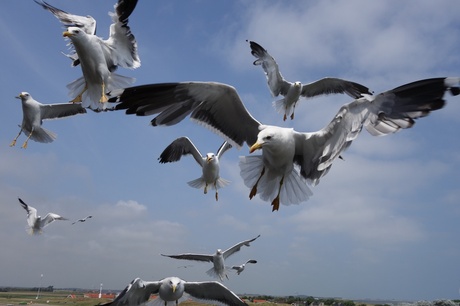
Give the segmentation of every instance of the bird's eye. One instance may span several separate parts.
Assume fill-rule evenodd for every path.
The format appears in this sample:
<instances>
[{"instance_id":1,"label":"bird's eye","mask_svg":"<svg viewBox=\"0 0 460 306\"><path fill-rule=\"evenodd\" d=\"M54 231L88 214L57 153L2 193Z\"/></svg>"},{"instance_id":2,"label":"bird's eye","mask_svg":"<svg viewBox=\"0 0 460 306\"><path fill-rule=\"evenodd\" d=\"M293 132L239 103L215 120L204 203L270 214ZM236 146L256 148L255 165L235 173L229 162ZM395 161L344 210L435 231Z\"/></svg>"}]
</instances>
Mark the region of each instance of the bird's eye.
<instances>
[{"instance_id":1,"label":"bird's eye","mask_svg":"<svg viewBox=\"0 0 460 306\"><path fill-rule=\"evenodd\" d=\"M265 139L268 140L272 139L272 136L266 136Z\"/></svg>"}]
</instances>

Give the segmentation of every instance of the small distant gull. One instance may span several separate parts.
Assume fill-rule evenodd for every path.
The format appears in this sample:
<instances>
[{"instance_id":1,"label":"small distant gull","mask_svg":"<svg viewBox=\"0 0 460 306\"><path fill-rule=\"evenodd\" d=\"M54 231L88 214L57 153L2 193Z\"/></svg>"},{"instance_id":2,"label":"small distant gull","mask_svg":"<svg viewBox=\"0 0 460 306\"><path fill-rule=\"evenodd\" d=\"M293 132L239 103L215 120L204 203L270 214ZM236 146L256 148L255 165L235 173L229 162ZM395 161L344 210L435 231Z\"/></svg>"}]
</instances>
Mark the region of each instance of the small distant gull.
<instances>
[{"instance_id":1,"label":"small distant gull","mask_svg":"<svg viewBox=\"0 0 460 306\"><path fill-rule=\"evenodd\" d=\"M88 219L93 217L90 215L88 216L84 217L86 218L79 219L73 222L72 225L73 225L78 222L84 222Z\"/></svg>"},{"instance_id":2,"label":"small distant gull","mask_svg":"<svg viewBox=\"0 0 460 306\"><path fill-rule=\"evenodd\" d=\"M78 114L85 113L87 112L79 103L73 104L66 103L60 104L43 104L33 99L29 93L25 92L21 92L16 98L21 99L23 114L23 119L19 133L10 144L10 146L15 146L17 140L23 131L28 136L21 148L27 148L28 140L31 139L38 142L45 143L53 142L56 138L56 134L43 128L42 125L43 120L61 118Z\"/></svg>"},{"instance_id":3,"label":"small distant gull","mask_svg":"<svg viewBox=\"0 0 460 306\"><path fill-rule=\"evenodd\" d=\"M74 49L73 53L67 55L72 61L72 66L81 65L83 76L67 85L73 98L72 102L83 102L83 106L98 111L107 109L107 93L115 89L127 87L133 83L136 79L114 73L118 66L133 69L140 67L140 61L137 48L137 42L128 25L128 19L137 4L137 0L119 0L114 6L115 12L108 12L112 19L109 38L104 40L96 35L96 20L90 16L82 16L70 14L51 5L44 1L33 0L38 4L50 12L67 28L63 36L69 38Z\"/></svg>"},{"instance_id":4,"label":"small distant gull","mask_svg":"<svg viewBox=\"0 0 460 306\"><path fill-rule=\"evenodd\" d=\"M237 274L240 275L240 273L244 271L246 264L251 263L251 264L255 264L258 262L255 260L251 260L253 259L249 260L245 263L238 266L235 265L231 267L232 269L236 270Z\"/></svg>"},{"instance_id":5,"label":"small distant gull","mask_svg":"<svg viewBox=\"0 0 460 306\"><path fill-rule=\"evenodd\" d=\"M264 48L254 41L249 41L252 55L258 59L252 63L255 65L261 65L266 75L270 91L275 98L281 94L284 98L272 103L279 114L284 114L283 121L290 115L291 120L294 119L294 113L296 105L301 96L308 98L320 95L344 93L355 99L359 98L364 94L372 94L367 87L357 83L337 78L327 77L311 83L303 84L299 81L292 83L284 79L279 70L278 65L273 57Z\"/></svg>"},{"instance_id":6,"label":"small distant gull","mask_svg":"<svg viewBox=\"0 0 460 306\"><path fill-rule=\"evenodd\" d=\"M220 283L215 281L193 282L188 282L177 277L168 277L158 281L145 281L139 278L134 279L112 302L101 304L107 306L122 306L127 305L131 306L140 305L151 305L158 306L177 305L189 298L202 303L233 306L247 306L247 304L225 286ZM147 304L143 304L148 302L152 294L158 294L157 298Z\"/></svg>"},{"instance_id":7,"label":"small distant gull","mask_svg":"<svg viewBox=\"0 0 460 306\"><path fill-rule=\"evenodd\" d=\"M188 260L209 262L213 262L213 267L206 272L209 276L217 278L218 277L222 282L225 276L228 279L225 263L225 259L236 252L240 251L242 246L250 246L250 242L252 242L261 236L259 235L252 239L247 240L240 242L224 251L219 249L213 254L198 254L188 253L176 255L167 255L161 254L162 256L171 257L169 258Z\"/></svg>"},{"instance_id":8,"label":"small distant gull","mask_svg":"<svg viewBox=\"0 0 460 306\"><path fill-rule=\"evenodd\" d=\"M197 163L202 167L202 176L194 180L188 182L189 186L200 189L204 187L204 193L206 194L209 187L216 190L215 197L218 201L218 188L221 188L229 184L230 182L220 177L219 170L219 162L221 157L226 151L232 147L228 142L225 142L221 145L216 154L212 153L207 153L204 157L191 141L188 137L180 137L175 140L163 151L158 159L160 163L174 162L179 161L182 155L192 154Z\"/></svg>"},{"instance_id":9,"label":"small distant gull","mask_svg":"<svg viewBox=\"0 0 460 306\"><path fill-rule=\"evenodd\" d=\"M33 207L26 204L20 197L18 199L23 208L27 211L27 215L28 231L31 234L41 234L43 229L51 223L56 220L69 220L57 214L53 213L49 213L43 218L37 215L37 210Z\"/></svg>"},{"instance_id":10,"label":"small distant gull","mask_svg":"<svg viewBox=\"0 0 460 306\"><path fill-rule=\"evenodd\" d=\"M141 116L160 114L151 121L152 126L176 124L190 114L191 120L210 129L238 149L246 142L250 148L249 153L262 149L262 155L240 157L240 174L244 180L245 185L251 189L249 196L251 200L257 193L263 201L271 201L272 211L278 210L280 203L286 205L297 204L308 200L312 193L308 185L316 185L330 169L334 160L356 139L364 126L373 136L390 134L411 127L415 124L415 119L426 116L432 111L443 108L445 102L443 98L446 91L450 91L454 95L459 95L460 77L442 77L422 80L403 85L375 96L365 96L342 106L329 124L317 132L298 132L291 128L263 125L248 112L234 87L224 84L209 82L192 82L153 84L128 88L112 99L121 103L116 106L117 109L126 109L126 113Z\"/></svg>"}]
</instances>

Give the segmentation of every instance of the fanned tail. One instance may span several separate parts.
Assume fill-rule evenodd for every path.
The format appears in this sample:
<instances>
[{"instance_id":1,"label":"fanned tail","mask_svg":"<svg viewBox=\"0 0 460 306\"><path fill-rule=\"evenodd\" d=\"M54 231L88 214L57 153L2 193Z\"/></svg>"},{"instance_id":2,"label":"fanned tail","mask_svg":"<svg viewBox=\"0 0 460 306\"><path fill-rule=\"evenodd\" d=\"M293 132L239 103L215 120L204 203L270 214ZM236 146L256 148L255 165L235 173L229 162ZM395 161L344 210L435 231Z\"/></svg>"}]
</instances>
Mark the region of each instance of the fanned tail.
<instances>
[{"instance_id":1,"label":"fanned tail","mask_svg":"<svg viewBox=\"0 0 460 306\"><path fill-rule=\"evenodd\" d=\"M280 197L280 203L284 205L298 204L308 200L313 194L307 184L306 180L301 177L297 169L295 167L289 174L285 175L283 185L281 186ZM248 188L252 188L256 183L259 178L264 166L262 157L260 154L255 156L240 156L239 167L240 165L240 174L243 179L245 184ZM260 179L257 185L257 193L263 201L271 202L277 195L281 179L280 175L272 175L267 168L264 174Z\"/></svg>"},{"instance_id":2,"label":"fanned tail","mask_svg":"<svg viewBox=\"0 0 460 306\"><path fill-rule=\"evenodd\" d=\"M30 138L31 139L38 142L43 143L50 143L54 141L57 137L57 135L53 132L42 127L34 129ZM26 132L26 135L28 136L31 134L28 132Z\"/></svg>"},{"instance_id":3,"label":"fanned tail","mask_svg":"<svg viewBox=\"0 0 460 306\"><path fill-rule=\"evenodd\" d=\"M194 180L187 182L188 185L194 188L201 189L205 187L206 183L206 181L201 177ZM222 188L230 184L230 181L227 180L219 177L216 183L218 189ZM213 190L216 189L214 185L215 184L210 183L212 184L208 184L208 188Z\"/></svg>"}]
</instances>

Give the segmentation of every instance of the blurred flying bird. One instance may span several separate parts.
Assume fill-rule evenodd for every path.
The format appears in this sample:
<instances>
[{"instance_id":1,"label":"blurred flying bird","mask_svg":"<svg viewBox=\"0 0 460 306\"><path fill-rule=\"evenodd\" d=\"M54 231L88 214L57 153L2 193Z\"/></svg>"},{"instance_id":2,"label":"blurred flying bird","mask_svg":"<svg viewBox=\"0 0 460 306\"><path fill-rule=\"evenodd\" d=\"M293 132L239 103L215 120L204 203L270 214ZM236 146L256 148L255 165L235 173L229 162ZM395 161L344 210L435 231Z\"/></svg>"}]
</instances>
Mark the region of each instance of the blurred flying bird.
<instances>
[{"instance_id":1,"label":"blurred flying bird","mask_svg":"<svg viewBox=\"0 0 460 306\"><path fill-rule=\"evenodd\" d=\"M240 275L240 273L244 271L246 264L251 263L251 264L255 264L258 262L255 260L251 260L253 259L249 260L245 263L238 266L235 265L231 267L232 269L236 270L237 274Z\"/></svg>"},{"instance_id":2,"label":"blurred flying bird","mask_svg":"<svg viewBox=\"0 0 460 306\"><path fill-rule=\"evenodd\" d=\"M23 208L27 211L27 215L28 231L31 234L41 234L43 229L51 223L56 220L69 220L54 213L50 213L46 214L44 218L37 215L37 210L33 207L26 204L20 197L18 199Z\"/></svg>"},{"instance_id":3,"label":"blurred flying bird","mask_svg":"<svg viewBox=\"0 0 460 306\"><path fill-rule=\"evenodd\" d=\"M218 278L223 281L225 276L228 280L227 271L228 267L225 266L225 259L236 252L240 251L242 246L250 246L250 243L257 239L260 235L252 239L247 240L240 242L224 251L219 249L213 254L198 254L188 253L176 255L168 255L160 254L163 256L178 259L198 261L211 262L213 263L213 267L206 272L210 276Z\"/></svg>"},{"instance_id":4,"label":"blurred flying bird","mask_svg":"<svg viewBox=\"0 0 460 306\"><path fill-rule=\"evenodd\" d=\"M78 222L84 222L88 219L93 217L90 215L88 216L84 217L86 218L79 219L73 222L72 225L73 225Z\"/></svg>"}]
</instances>

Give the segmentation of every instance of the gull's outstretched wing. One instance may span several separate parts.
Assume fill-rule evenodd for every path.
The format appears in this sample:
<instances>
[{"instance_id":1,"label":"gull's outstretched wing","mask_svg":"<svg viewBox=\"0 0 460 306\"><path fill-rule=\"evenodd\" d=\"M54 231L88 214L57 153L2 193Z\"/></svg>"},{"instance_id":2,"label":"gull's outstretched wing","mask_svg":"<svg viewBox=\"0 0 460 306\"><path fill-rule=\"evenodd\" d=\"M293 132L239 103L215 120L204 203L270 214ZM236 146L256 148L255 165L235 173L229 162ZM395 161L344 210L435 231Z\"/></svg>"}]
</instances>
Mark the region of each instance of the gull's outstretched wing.
<instances>
[{"instance_id":1,"label":"gull's outstretched wing","mask_svg":"<svg viewBox=\"0 0 460 306\"><path fill-rule=\"evenodd\" d=\"M390 134L413 126L417 118L426 116L432 111L442 108L446 102L443 98L446 91L450 91L454 96L459 94L460 78L434 78L413 82L379 94L375 96L364 97L342 106L331 122L320 131L312 133L295 133L296 141L296 151L295 162L301 166L301 175L314 185L319 184L319 179L327 173L335 159L344 151L359 134L364 126L372 135L377 136ZM316 152L313 155L307 152Z\"/></svg>"},{"instance_id":2,"label":"gull's outstretched wing","mask_svg":"<svg viewBox=\"0 0 460 306\"><path fill-rule=\"evenodd\" d=\"M27 214L27 221L29 226L32 227L34 226L36 218L37 218L37 211L34 207L30 206L24 202L21 198L18 198L19 201L22 207L26 210Z\"/></svg>"},{"instance_id":3,"label":"gull's outstretched wing","mask_svg":"<svg viewBox=\"0 0 460 306\"><path fill-rule=\"evenodd\" d=\"M50 224L52 222L56 220L68 220L68 219L61 216L57 214L53 213L49 213L41 220L40 225L40 227L44 227L43 228Z\"/></svg>"},{"instance_id":4,"label":"gull's outstretched wing","mask_svg":"<svg viewBox=\"0 0 460 306\"><path fill-rule=\"evenodd\" d=\"M216 154L216 156L220 159L223 154L227 151L233 147L231 146L233 145L229 144L226 140L219 148Z\"/></svg>"},{"instance_id":5,"label":"gull's outstretched wing","mask_svg":"<svg viewBox=\"0 0 460 306\"><path fill-rule=\"evenodd\" d=\"M115 109L126 109L126 114L135 114L139 116L146 116L156 114L160 114L150 122L153 126L162 125L175 125L189 115L192 120L206 127L222 137L233 146L240 148L245 141L249 146L256 141L260 123L247 111L234 87L224 84L212 82L186 82L182 83L169 83L145 85L127 88L120 94L109 100L111 102L120 102Z\"/></svg>"},{"instance_id":6,"label":"gull's outstretched wing","mask_svg":"<svg viewBox=\"0 0 460 306\"><path fill-rule=\"evenodd\" d=\"M161 154L159 158L158 158L160 163L174 162L179 161L182 155L192 154L197 163L202 167L204 162L202 154L200 152L188 137L180 137L175 140L169 145L165 149Z\"/></svg>"},{"instance_id":7,"label":"gull's outstretched wing","mask_svg":"<svg viewBox=\"0 0 460 306\"><path fill-rule=\"evenodd\" d=\"M140 278L136 278L111 302L105 303L99 305L110 306L119 306L142 305L149 300L151 294L159 293L158 292L161 285L161 281L144 281Z\"/></svg>"},{"instance_id":8,"label":"gull's outstretched wing","mask_svg":"<svg viewBox=\"0 0 460 306\"><path fill-rule=\"evenodd\" d=\"M301 96L308 97L312 97L325 94L341 93L345 93L351 97L356 99L360 97L364 94L372 95L372 92L367 87L360 84L342 79L336 78L327 77L314 82L308 84L302 85Z\"/></svg>"},{"instance_id":9,"label":"gull's outstretched wing","mask_svg":"<svg viewBox=\"0 0 460 306\"><path fill-rule=\"evenodd\" d=\"M82 107L80 103L64 103L60 104L40 104L41 118L42 120L49 119L54 119L86 113L86 109Z\"/></svg>"},{"instance_id":10,"label":"gull's outstretched wing","mask_svg":"<svg viewBox=\"0 0 460 306\"><path fill-rule=\"evenodd\" d=\"M169 255L161 254L163 256L172 258L176 259L180 259L196 261L209 262L213 262L213 255L203 254L184 253L184 254L173 255Z\"/></svg>"},{"instance_id":11,"label":"gull's outstretched wing","mask_svg":"<svg viewBox=\"0 0 460 306\"><path fill-rule=\"evenodd\" d=\"M247 240L240 242L224 251L223 254L224 259L225 259L236 252L240 250L242 246L248 246L249 248L250 244L248 243L252 242L261 236L259 234L258 236L252 239Z\"/></svg>"},{"instance_id":12,"label":"gull's outstretched wing","mask_svg":"<svg viewBox=\"0 0 460 306\"><path fill-rule=\"evenodd\" d=\"M110 51L114 64L121 67L134 69L140 67L140 60L138 54L137 42L128 25L128 19L137 4L137 0L119 0L117 4L114 5L115 13L110 13L113 22L110 27L110 33L109 38L104 42L110 47Z\"/></svg>"},{"instance_id":13,"label":"gull's outstretched wing","mask_svg":"<svg viewBox=\"0 0 460 306\"><path fill-rule=\"evenodd\" d=\"M207 282L184 282L184 292L188 294L192 297L199 300L215 301L226 305L233 306L243 306L247 304L239 298L236 294L231 291L226 287L220 283L215 281L209 281Z\"/></svg>"},{"instance_id":14,"label":"gull's outstretched wing","mask_svg":"<svg viewBox=\"0 0 460 306\"><path fill-rule=\"evenodd\" d=\"M258 59L253 62L254 65L261 65L266 75L268 84L271 92L273 96L286 95L288 91L292 84L284 79L280 73L278 65L273 57L261 46L257 43L253 41L249 41L252 55Z\"/></svg>"},{"instance_id":15,"label":"gull's outstretched wing","mask_svg":"<svg viewBox=\"0 0 460 306\"><path fill-rule=\"evenodd\" d=\"M43 8L47 10L53 14L66 28L73 26L74 27L78 27L88 34L95 35L96 33L96 21L93 17L89 16L81 16L68 13L62 10L57 8L42 0L43 1L33 0Z\"/></svg>"}]
</instances>

